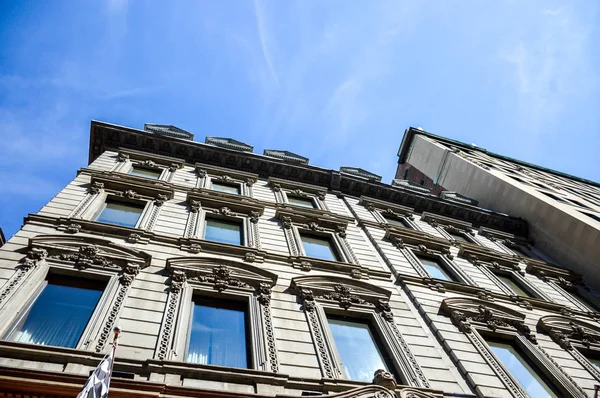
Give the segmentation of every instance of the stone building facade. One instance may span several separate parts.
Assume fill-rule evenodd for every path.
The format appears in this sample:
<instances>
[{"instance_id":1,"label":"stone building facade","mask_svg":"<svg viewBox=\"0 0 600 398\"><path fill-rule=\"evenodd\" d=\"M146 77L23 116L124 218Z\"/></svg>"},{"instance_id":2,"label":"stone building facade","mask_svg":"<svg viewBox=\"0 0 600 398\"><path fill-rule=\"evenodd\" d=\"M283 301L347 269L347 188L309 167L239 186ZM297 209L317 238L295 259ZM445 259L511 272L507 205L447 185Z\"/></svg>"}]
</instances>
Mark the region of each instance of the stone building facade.
<instances>
[{"instance_id":1,"label":"stone building facade","mask_svg":"<svg viewBox=\"0 0 600 398\"><path fill-rule=\"evenodd\" d=\"M600 318L596 300L578 274L542 260L537 248L527 244L528 224L522 219L480 208L458 197L440 198L410 184L384 185L377 176L353 166L334 171L308 165L309 159L282 150L283 156L253 154L251 146L225 138L210 137L205 144L194 142L190 133L166 125L139 130L100 122L91 122L89 166L79 170L76 178L36 214L29 214L22 228L0 250L0 397L74 397L109 347L112 327L119 325L122 330L111 386L111 397L238 397L309 396L400 398L561 396L594 397L594 386L600 378Z\"/></svg>"},{"instance_id":2,"label":"stone building facade","mask_svg":"<svg viewBox=\"0 0 600 398\"><path fill-rule=\"evenodd\" d=\"M474 199L483 207L526 219L530 228L529 238L545 256L544 260L553 262L584 276L591 287L600 286L600 275L597 271L600 254L600 183L587 180L494 153L485 149L429 133L417 128L409 128L405 132L398 154L399 158L396 179L409 181L414 184L428 188L434 193L442 196L449 191Z\"/></svg>"}]
</instances>

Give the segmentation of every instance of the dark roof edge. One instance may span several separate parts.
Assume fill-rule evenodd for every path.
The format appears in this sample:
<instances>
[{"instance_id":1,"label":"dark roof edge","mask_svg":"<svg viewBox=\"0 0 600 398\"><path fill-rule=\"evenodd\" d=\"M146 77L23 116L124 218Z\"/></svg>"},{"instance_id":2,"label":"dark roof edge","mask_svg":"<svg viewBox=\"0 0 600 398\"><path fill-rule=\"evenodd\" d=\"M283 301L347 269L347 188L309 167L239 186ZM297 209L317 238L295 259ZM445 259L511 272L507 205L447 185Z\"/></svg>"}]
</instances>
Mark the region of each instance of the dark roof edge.
<instances>
[{"instance_id":1,"label":"dark roof edge","mask_svg":"<svg viewBox=\"0 0 600 398\"><path fill-rule=\"evenodd\" d=\"M559 176L595 186L600 188L600 183L596 182L544 167L495 153L487 150L483 148L470 145L456 140L441 136L419 129L410 126L405 132L400 146L398 152L398 163L401 164L405 163L409 148L416 134L420 134L443 142L467 149L481 152L493 157L503 160L549 173Z\"/></svg>"}]
</instances>

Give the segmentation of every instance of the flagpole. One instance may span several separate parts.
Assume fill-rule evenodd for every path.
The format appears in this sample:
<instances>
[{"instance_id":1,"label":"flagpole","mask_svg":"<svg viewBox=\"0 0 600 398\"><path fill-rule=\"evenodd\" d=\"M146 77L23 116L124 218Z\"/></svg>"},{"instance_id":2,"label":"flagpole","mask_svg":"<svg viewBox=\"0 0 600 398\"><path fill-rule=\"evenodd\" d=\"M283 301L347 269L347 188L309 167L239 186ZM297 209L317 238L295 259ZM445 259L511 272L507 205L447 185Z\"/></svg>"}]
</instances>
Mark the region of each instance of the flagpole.
<instances>
[{"instance_id":1,"label":"flagpole","mask_svg":"<svg viewBox=\"0 0 600 398\"><path fill-rule=\"evenodd\" d=\"M112 351L112 358L110 370L109 375L109 384L112 377L113 370L114 364L115 359L116 349L118 345L118 339L120 332L121 334L121 329L117 326L116 325L113 329L114 334Z\"/></svg>"}]
</instances>

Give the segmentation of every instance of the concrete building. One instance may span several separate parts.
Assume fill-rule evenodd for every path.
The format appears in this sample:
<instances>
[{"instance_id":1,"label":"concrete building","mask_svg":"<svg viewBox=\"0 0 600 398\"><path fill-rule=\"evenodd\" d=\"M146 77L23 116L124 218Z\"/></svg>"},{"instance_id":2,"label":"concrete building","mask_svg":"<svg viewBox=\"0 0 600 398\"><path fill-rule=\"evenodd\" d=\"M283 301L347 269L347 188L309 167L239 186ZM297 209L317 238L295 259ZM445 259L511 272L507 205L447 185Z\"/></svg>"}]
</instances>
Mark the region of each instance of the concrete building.
<instances>
[{"instance_id":1,"label":"concrete building","mask_svg":"<svg viewBox=\"0 0 600 398\"><path fill-rule=\"evenodd\" d=\"M426 187L436 194L449 195L448 191L474 199L483 207L526 219L530 227L529 241L522 241L519 246L510 248L518 254L529 254L529 245L534 245L542 254L540 258L576 272L584 276L591 287L600 286L600 184L497 154L476 146L462 143L410 127L405 133L398 154L399 158L396 179L405 180Z\"/></svg>"},{"instance_id":2,"label":"concrete building","mask_svg":"<svg viewBox=\"0 0 600 398\"><path fill-rule=\"evenodd\" d=\"M526 220L482 208L460 195L435 196L421 186L400 181L390 185L379 182L381 177L353 165L332 171L309 165L309 159L283 148L255 155L252 146L227 137L208 137L205 143L194 142L192 133L166 125L148 125L144 131L95 121L91 124L89 165L80 169L75 179L37 213L28 215L22 228L0 250L0 397L74 397L109 347L113 326L122 328L109 397L292 397L305 396L401 398L480 397L594 397L594 386L600 378L600 328L596 297L588 292L579 275L532 256L513 253L511 247L529 239Z\"/></svg>"}]
</instances>

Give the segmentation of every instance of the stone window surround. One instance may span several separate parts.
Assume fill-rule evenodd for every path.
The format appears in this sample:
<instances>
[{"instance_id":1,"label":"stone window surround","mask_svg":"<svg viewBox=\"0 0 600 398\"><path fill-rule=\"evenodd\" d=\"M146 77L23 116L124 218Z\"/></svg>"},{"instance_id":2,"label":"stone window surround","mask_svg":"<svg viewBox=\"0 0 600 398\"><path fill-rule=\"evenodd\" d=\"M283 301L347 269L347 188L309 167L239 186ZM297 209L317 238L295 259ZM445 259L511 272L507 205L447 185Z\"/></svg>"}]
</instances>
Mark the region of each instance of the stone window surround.
<instances>
[{"instance_id":1,"label":"stone window surround","mask_svg":"<svg viewBox=\"0 0 600 398\"><path fill-rule=\"evenodd\" d=\"M528 261L527 272L538 277L549 285L562 296L570 302L582 312L591 314L594 316L600 316L596 312L591 309L583 302L576 297L572 292L583 297L592 303L600 307L600 303L597 298L591 295L586 287L582 282L581 277L571 271L548 264L541 261L531 259Z\"/></svg>"},{"instance_id":2,"label":"stone window surround","mask_svg":"<svg viewBox=\"0 0 600 398\"><path fill-rule=\"evenodd\" d=\"M134 228L148 231L152 231L157 220L161 208L164 203L173 197L173 190L162 185L154 184L143 184L138 181L133 182L129 181L129 176L125 179L112 177L111 173L100 173L100 175L92 175L91 182L87 195L83 198L73 211L69 214L68 219L79 219L95 221L107 200L113 199L127 203L131 203L145 206ZM99 223L107 226L112 224ZM121 228L131 228L127 227L118 226Z\"/></svg>"},{"instance_id":3,"label":"stone window surround","mask_svg":"<svg viewBox=\"0 0 600 398\"><path fill-rule=\"evenodd\" d=\"M427 285L432 289L440 291L445 291L445 284L453 285L455 284L477 286L466 273L453 262L454 257L450 251L450 246L446 240L429 235L422 232L407 230L392 229L386 231L384 238L388 240L400 251L413 267L425 285ZM432 278L418 259L418 255L429 257L439 262L456 280L454 281L446 281Z\"/></svg>"},{"instance_id":4,"label":"stone window surround","mask_svg":"<svg viewBox=\"0 0 600 398\"><path fill-rule=\"evenodd\" d=\"M300 269L308 271L312 268L312 263L330 264L337 268L336 263L342 262L356 265L360 264L350 245L346 238L347 221L332 217L325 214L320 215L316 215L309 209L295 209L285 208L276 210L276 216L281 222L291 256L297 258L300 264ZM306 257L300 233L304 233L328 239L336 252L340 258L339 261L333 261L310 257Z\"/></svg>"},{"instance_id":5,"label":"stone window surround","mask_svg":"<svg viewBox=\"0 0 600 398\"><path fill-rule=\"evenodd\" d=\"M30 239L29 250L24 258L20 260L15 272L0 291L0 319L10 320L12 315L20 313L22 309L32 304L34 298L39 292L40 286L50 273L67 275L76 278L106 281L106 285L95 309L83 332L75 349L103 352L112 334L112 330L122 309L122 305L129 293L130 287L140 270L150 264L150 256L142 252L119 246L110 241L94 238L83 238L61 235L44 235ZM0 335L4 335L15 322L11 321L0 324Z\"/></svg>"},{"instance_id":6,"label":"stone window surround","mask_svg":"<svg viewBox=\"0 0 600 398\"><path fill-rule=\"evenodd\" d=\"M364 282L342 277L330 276L304 276L292 278L291 287L297 295L308 322L312 338L315 345L320 366L323 377L337 379L343 378L342 364L327 322L327 314L347 316L368 321L384 346L382 347L392 360L393 370L396 375L400 376L403 384L411 386L430 388L429 383L397 326L389 302L391 292L380 287Z\"/></svg>"},{"instance_id":7,"label":"stone window surround","mask_svg":"<svg viewBox=\"0 0 600 398\"><path fill-rule=\"evenodd\" d=\"M187 200L189 207L189 212L185 230L184 237L204 240L205 224L206 217L227 221L231 221L240 223L242 230L242 244L239 246L244 246L259 249L261 248L258 224L259 219L264 210L264 206L255 202L250 202L246 199L242 199L237 195L230 195L225 193L202 189L197 189L188 193Z\"/></svg>"},{"instance_id":8,"label":"stone window surround","mask_svg":"<svg viewBox=\"0 0 600 398\"><path fill-rule=\"evenodd\" d=\"M250 359L251 369L266 371L277 373L279 369L276 344L270 306L271 290L277 279L276 275L257 267L235 261L204 257L182 257L167 259L167 268L171 276L165 316L162 321L158 344L155 353L155 358L160 360L184 362L188 346L193 296L210 297L247 303L249 322L250 327L245 331L252 355ZM195 366L213 366L211 365L189 364Z\"/></svg>"},{"instance_id":9,"label":"stone window surround","mask_svg":"<svg viewBox=\"0 0 600 398\"><path fill-rule=\"evenodd\" d=\"M253 197L253 186L258 180L258 174L242 172L230 169L196 163L195 167L198 178L196 188L200 188L208 190L212 190L212 182L218 182L232 185L236 185L240 188L240 192L239 196ZM234 196L236 194L225 194Z\"/></svg>"},{"instance_id":10,"label":"stone window surround","mask_svg":"<svg viewBox=\"0 0 600 398\"><path fill-rule=\"evenodd\" d=\"M388 222L386 218L391 218L396 220L406 222L413 230L421 230L418 225L419 224L414 223L414 217L413 210L408 207L378 200L362 196L359 198L359 205L363 205L372 215L379 224L393 228L393 226Z\"/></svg>"},{"instance_id":11,"label":"stone window surround","mask_svg":"<svg viewBox=\"0 0 600 398\"><path fill-rule=\"evenodd\" d=\"M495 303L486 302L479 300L461 297L444 299L440 308L440 312L451 318L452 322L469 340L509 391L513 397L524 398L530 398L502 363L496 357L486 342L484 336L511 341L519 347L525 355L529 359L542 371L565 396L583 398L588 396L584 390L576 384L572 378L566 373L538 343L536 337L525 323L525 315L519 312Z\"/></svg>"},{"instance_id":12,"label":"stone window surround","mask_svg":"<svg viewBox=\"0 0 600 398\"><path fill-rule=\"evenodd\" d=\"M470 243L482 246L480 242L476 238L472 223L461 221L427 212L423 212L421 216L421 220L425 221L438 231L442 236L448 240L455 246L459 246L461 242L456 241L449 233L461 234Z\"/></svg>"},{"instance_id":13,"label":"stone window surround","mask_svg":"<svg viewBox=\"0 0 600 398\"><path fill-rule=\"evenodd\" d=\"M181 159L163 156L142 152L120 148L117 157L118 163L114 166L112 171L129 174L135 165L136 166L161 171L161 175L154 181L162 181L171 182L176 171L184 167L185 162ZM145 178L143 177L133 176L133 178Z\"/></svg>"},{"instance_id":14,"label":"stone window surround","mask_svg":"<svg viewBox=\"0 0 600 398\"><path fill-rule=\"evenodd\" d=\"M277 203L294 206L288 202L288 194L312 200L316 210L329 211L329 209L325 201L327 193L327 188L301 183L286 180L270 177L268 180L268 185L272 187L275 197Z\"/></svg>"},{"instance_id":15,"label":"stone window surround","mask_svg":"<svg viewBox=\"0 0 600 398\"><path fill-rule=\"evenodd\" d=\"M600 356L600 327L594 324L573 317L554 315L549 315L540 318L538 322L538 329L542 331L550 337L553 341L572 355L574 359L578 362L598 381L600 381L600 372L587 358L591 352L595 356Z\"/></svg>"}]
</instances>

